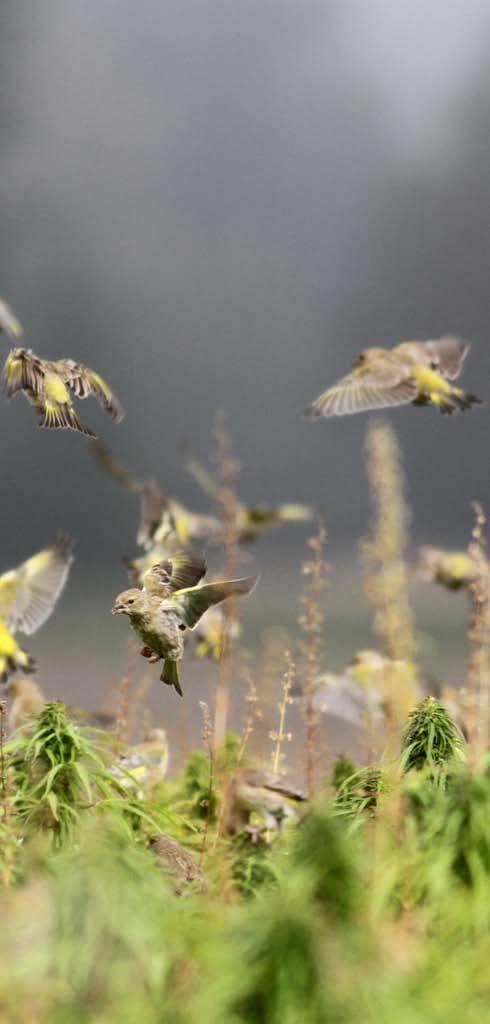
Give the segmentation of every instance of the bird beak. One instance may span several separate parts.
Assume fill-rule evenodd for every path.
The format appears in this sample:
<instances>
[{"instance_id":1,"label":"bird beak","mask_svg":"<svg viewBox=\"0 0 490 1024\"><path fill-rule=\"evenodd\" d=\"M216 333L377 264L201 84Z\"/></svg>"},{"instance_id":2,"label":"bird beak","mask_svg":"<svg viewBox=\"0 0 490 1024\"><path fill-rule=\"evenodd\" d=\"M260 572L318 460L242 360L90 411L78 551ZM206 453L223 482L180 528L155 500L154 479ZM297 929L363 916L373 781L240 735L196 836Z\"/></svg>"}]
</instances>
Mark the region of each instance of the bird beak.
<instances>
[{"instance_id":1,"label":"bird beak","mask_svg":"<svg viewBox=\"0 0 490 1024\"><path fill-rule=\"evenodd\" d=\"M121 613L123 610L118 602L116 600L116 602L111 610L111 614L113 615Z\"/></svg>"}]
</instances>

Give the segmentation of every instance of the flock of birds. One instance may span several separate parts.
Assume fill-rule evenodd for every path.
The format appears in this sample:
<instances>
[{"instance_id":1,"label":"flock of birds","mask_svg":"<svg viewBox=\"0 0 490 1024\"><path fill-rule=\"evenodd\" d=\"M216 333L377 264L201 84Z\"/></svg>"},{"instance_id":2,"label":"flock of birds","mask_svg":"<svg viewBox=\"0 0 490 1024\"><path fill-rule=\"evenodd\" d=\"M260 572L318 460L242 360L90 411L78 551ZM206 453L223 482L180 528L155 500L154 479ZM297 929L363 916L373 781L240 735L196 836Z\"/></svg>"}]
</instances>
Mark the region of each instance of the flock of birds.
<instances>
[{"instance_id":1,"label":"flock of birds","mask_svg":"<svg viewBox=\"0 0 490 1024\"><path fill-rule=\"evenodd\" d=\"M73 401L93 396L117 423L124 417L123 407L109 386L97 372L69 358L45 359L19 344L23 336L21 324L6 302L0 300L0 331L17 344L9 351L3 371L3 389L8 398L20 393L35 407L40 428L75 430L90 438L93 452L101 467L116 481L141 499L141 516L137 535L138 555L126 563L132 586L115 597L112 614L125 614L142 643L141 654L151 663L163 660L160 680L182 694L179 666L189 634L195 638L195 653L220 658L223 627L221 605L225 600L251 594L257 577L207 581L205 559L195 551L195 544L222 544L230 531L238 545L250 543L268 529L290 522L303 522L313 518L313 509L299 504L251 505L235 501L231 510L232 521L225 524L218 515L193 512L176 499L164 494L156 480L137 480L116 461L90 428L81 423ZM458 337L447 337L437 340L403 343L391 349L371 348L360 353L352 371L318 397L305 412L311 418L338 416L404 404L431 405L448 414L480 404L479 399L455 386L470 347ZM22 677L36 669L33 659L17 640L17 633L32 634L49 618L64 588L73 558L70 539L62 535L16 568L0 576L0 682L7 683L14 700L10 724L14 728L23 724L26 710L43 702L40 688ZM366 711L377 714L377 689L368 682L386 667L378 663L383 656L367 650L339 677L323 676L316 697L318 707L357 723ZM416 564L417 575L455 590L469 587L475 570L469 554L423 547ZM264 816L277 821L289 816L291 806L301 800L301 794L285 793L284 787L271 781L260 784ZM192 455L185 458L187 469L209 498L219 502L222 487ZM257 786L248 778L237 792L234 806L248 815ZM165 774L169 751L158 729L143 741L158 750L159 775ZM144 759L135 766L138 772L149 761Z\"/></svg>"}]
</instances>

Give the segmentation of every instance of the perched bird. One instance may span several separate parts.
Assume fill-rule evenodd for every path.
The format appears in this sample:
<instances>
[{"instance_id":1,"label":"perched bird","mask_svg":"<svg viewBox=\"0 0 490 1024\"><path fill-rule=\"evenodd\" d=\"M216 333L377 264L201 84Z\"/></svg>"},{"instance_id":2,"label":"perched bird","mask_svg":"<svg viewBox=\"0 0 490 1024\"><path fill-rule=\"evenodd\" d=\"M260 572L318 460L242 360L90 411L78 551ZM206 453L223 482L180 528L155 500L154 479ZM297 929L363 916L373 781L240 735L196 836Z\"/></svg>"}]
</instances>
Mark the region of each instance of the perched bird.
<instances>
[{"instance_id":1,"label":"perched bird","mask_svg":"<svg viewBox=\"0 0 490 1024\"><path fill-rule=\"evenodd\" d=\"M314 511L311 507L295 503L284 503L277 506L261 504L246 504L235 499L233 503L233 520L226 526L236 534L238 542L245 543L253 542L267 530L287 523L311 521L314 515ZM219 501L223 491L219 482L215 480L202 463L193 456L186 455L185 464L188 471L204 492L215 501ZM213 536L208 534L208 539L218 539L220 543L224 538L224 526L219 522L220 529Z\"/></svg>"},{"instance_id":2,"label":"perched bird","mask_svg":"<svg viewBox=\"0 0 490 1024\"><path fill-rule=\"evenodd\" d=\"M467 551L450 551L433 547L425 546L419 549L418 555L414 568L417 578L425 582L435 582L453 591L468 589L478 573L474 560Z\"/></svg>"},{"instance_id":3,"label":"perched bird","mask_svg":"<svg viewBox=\"0 0 490 1024\"><path fill-rule=\"evenodd\" d=\"M391 349L369 348L359 353L353 371L323 393L306 409L305 414L312 418L329 417L351 414L363 411L407 404L424 405L433 404L443 413L452 413L481 403L474 395L468 394L450 383L459 376L470 346L459 338L449 336L438 340L405 342Z\"/></svg>"},{"instance_id":4,"label":"perched bird","mask_svg":"<svg viewBox=\"0 0 490 1024\"><path fill-rule=\"evenodd\" d=\"M4 300L0 299L0 332L4 332L11 337L17 339L21 337L23 332L22 326L10 307Z\"/></svg>"},{"instance_id":5,"label":"perched bird","mask_svg":"<svg viewBox=\"0 0 490 1024\"><path fill-rule=\"evenodd\" d=\"M167 735L165 730L161 728L152 728L145 736L142 742L131 746L110 768L110 772L125 787L140 790L155 785L164 779L167 771L169 759L169 751Z\"/></svg>"},{"instance_id":6,"label":"perched bird","mask_svg":"<svg viewBox=\"0 0 490 1024\"><path fill-rule=\"evenodd\" d=\"M119 594L112 609L112 614L127 614L133 628L143 642L142 654L152 662L163 658L164 662L160 678L162 682L173 687L182 696L179 674L179 662L184 652L184 631L195 627L208 608L228 598L248 595L256 584L256 577L210 583L198 585L206 573L206 563L203 557L193 552L184 552L154 566L145 574L143 589L132 588Z\"/></svg>"},{"instance_id":7,"label":"perched bird","mask_svg":"<svg viewBox=\"0 0 490 1024\"><path fill-rule=\"evenodd\" d=\"M188 888L198 892L203 892L206 888L203 874L197 860L174 838L165 833L161 833L150 839L150 846L159 865L167 875L176 895L181 895Z\"/></svg>"},{"instance_id":8,"label":"perched bird","mask_svg":"<svg viewBox=\"0 0 490 1024\"><path fill-rule=\"evenodd\" d=\"M283 776L265 770L243 769L236 773L232 780L226 817L226 827L228 832L235 833L254 829L250 815L256 815L261 819L266 830L281 831L285 818L299 818L301 806L306 800L305 795L299 790L288 785Z\"/></svg>"},{"instance_id":9,"label":"perched bird","mask_svg":"<svg viewBox=\"0 0 490 1024\"><path fill-rule=\"evenodd\" d=\"M32 350L24 348L13 348L7 358L3 372L3 383L5 392L9 398L21 391L37 410L39 417L38 426L45 428L67 428L72 429L92 438L96 437L92 430L82 424L73 406L72 395L83 400L92 394L108 414L118 423L123 417L124 412L119 402L107 384L99 374L87 367L70 359L62 359L55 361L39 358Z\"/></svg>"},{"instance_id":10,"label":"perched bird","mask_svg":"<svg viewBox=\"0 0 490 1024\"><path fill-rule=\"evenodd\" d=\"M0 575L0 681L6 681L9 676L17 672L31 672L35 669L33 659L18 645L15 635L18 630L28 635L37 631L49 617L65 585L73 558L71 551L71 539L61 534L52 543L16 568Z\"/></svg>"}]
</instances>

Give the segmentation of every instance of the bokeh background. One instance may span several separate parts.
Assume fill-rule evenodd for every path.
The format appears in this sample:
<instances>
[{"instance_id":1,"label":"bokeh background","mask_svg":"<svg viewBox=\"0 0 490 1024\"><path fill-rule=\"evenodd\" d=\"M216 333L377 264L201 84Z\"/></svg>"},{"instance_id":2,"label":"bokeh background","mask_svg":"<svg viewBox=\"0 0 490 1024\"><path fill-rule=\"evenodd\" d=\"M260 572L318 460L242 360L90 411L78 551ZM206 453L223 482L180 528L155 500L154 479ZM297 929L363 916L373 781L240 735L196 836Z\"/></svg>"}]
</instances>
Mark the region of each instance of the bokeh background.
<instances>
[{"instance_id":1,"label":"bokeh background","mask_svg":"<svg viewBox=\"0 0 490 1024\"><path fill-rule=\"evenodd\" d=\"M78 0L5 0L0 15L1 291L22 318L30 344L43 355L76 357L107 375L128 411L122 426L114 427L93 404L82 407L86 419L137 473L158 475L166 490L203 509L206 504L182 468L178 445L183 435L206 458L215 409L227 409L236 452L242 462L240 496L262 501L301 500L317 505L328 525L333 586L325 601L332 668L369 639L369 621L353 566L358 538L368 530L369 506L364 461L365 417L311 425L301 412L318 391L348 369L359 347L458 331L474 343L464 383L487 400L490 392L489 307L490 221L490 8L486 0L368 0L105 0L101 4ZM108 615L114 594L126 585L120 555L133 553L138 505L96 470L83 437L37 431L31 409L19 399L0 405L1 565L9 568L63 527L77 540L77 562L63 601L48 625L30 643L48 693L71 697L82 689L92 703L127 666L127 624ZM471 527L470 501L489 501L489 408L450 420L410 408L391 413L402 446L413 515L413 541L465 545ZM251 643L261 627L294 623L305 530L292 527L257 545L252 564L263 576L245 615ZM428 668L458 682L464 667L466 598L416 591L422 647ZM189 686L199 685L191 664Z\"/></svg>"}]
</instances>

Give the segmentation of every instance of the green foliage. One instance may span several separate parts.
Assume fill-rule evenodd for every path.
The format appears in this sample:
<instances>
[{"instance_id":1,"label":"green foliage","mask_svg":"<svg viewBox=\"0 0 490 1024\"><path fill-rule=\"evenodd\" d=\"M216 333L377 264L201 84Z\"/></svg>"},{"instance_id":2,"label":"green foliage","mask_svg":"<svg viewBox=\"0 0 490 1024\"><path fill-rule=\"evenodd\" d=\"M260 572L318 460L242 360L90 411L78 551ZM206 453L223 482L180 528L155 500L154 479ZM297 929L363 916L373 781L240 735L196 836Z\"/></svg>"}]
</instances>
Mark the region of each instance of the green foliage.
<instances>
[{"instance_id":1,"label":"green foliage","mask_svg":"<svg viewBox=\"0 0 490 1024\"><path fill-rule=\"evenodd\" d=\"M443 706L432 697L427 697L418 704L409 716L403 740L402 762L404 771L419 770L428 766L438 768L451 762L460 757L463 739L456 726Z\"/></svg>"},{"instance_id":2,"label":"green foliage","mask_svg":"<svg viewBox=\"0 0 490 1024\"><path fill-rule=\"evenodd\" d=\"M353 828L349 829L339 816L334 813L332 807L324 804L318 804L312 807L295 836L291 852L291 859L294 867L301 870L308 891L311 897L320 904L325 912L338 923L348 923L358 911L361 900L361 888L357 840Z\"/></svg>"}]
</instances>

